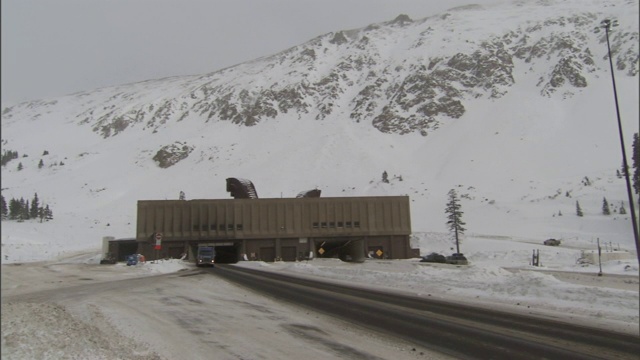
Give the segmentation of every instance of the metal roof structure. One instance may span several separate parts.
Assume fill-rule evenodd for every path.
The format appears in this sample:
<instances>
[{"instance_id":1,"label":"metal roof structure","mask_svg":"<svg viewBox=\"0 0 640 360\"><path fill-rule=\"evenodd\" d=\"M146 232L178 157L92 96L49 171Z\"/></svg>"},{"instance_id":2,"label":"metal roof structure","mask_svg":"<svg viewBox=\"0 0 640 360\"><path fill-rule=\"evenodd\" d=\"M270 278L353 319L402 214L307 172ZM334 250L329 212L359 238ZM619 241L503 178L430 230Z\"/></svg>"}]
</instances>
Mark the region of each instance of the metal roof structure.
<instances>
[{"instance_id":1,"label":"metal roof structure","mask_svg":"<svg viewBox=\"0 0 640 360\"><path fill-rule=\"evenodd\" d=\"M303 191L297 194L296 198L319 198L321 193L321 190L317 189L311 189L313 190L309 190Z\"/></svg>"},{"instance_id":2,"label":"metal roof structure","mask_svg":"<svg viewBox=\"0 0 640 360\"><path fill-rule=\"evenodd\" d=\"M226 178L227 186L227 190L233 198L238 199L258 199L257 192L254 185L250 180L239 178Z\"/></svg>"}]
</instances>

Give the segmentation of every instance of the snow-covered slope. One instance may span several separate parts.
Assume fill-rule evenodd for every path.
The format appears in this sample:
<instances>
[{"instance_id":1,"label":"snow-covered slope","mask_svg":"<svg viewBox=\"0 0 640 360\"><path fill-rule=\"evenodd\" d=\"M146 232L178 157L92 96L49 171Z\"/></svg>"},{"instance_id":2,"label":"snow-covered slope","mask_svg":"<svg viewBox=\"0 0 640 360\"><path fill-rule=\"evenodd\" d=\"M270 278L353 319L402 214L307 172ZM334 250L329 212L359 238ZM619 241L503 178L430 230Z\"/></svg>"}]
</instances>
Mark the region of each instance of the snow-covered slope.
<instances>
[{"instance_id":1,"label":"snow-covered slope","mask_svg":"<svg viewBox=\"0 0 640 360\"><path fill-rule=\"evenodd\" d=\"M5 107L2 112L2 150L19 152L19 157L2 168L2 195L6 199L37 196L54 211L54 220L44 224L3 222L2 247L38 236L53 244L60 240L75 242L78 248L96 247L102 236L133 237L137 199L177 199L181 190L188 198L228 198L224 185L227 176L251 179L261 197L293 197L302 190L318 187L324 196L410 195L412 203L412 225L415 231L445 232L444 209L448 190L455 187L461 195L467 233L538 239L551 238L612 241L634 249L630 218L617 212L622 202L629 209L624 180L617 177L621 156L605 38L593 29L605 18L617 19L621 25L610 33L621 114L629 151L633 133L638 132L638 1L547 1L515 1L491 7L467 6L425 19L413 20L405 16L363 28L326 34L280 53L201 76L175 77L119 86ZM616 209L609 217L601 214L603 197ZM576 202L580 203L585 217L576 217ZM381 182L383 170L389 174L390 184ZM65 223L68 228L54 227L52 223Z\"/></svg>"}]
</instances>

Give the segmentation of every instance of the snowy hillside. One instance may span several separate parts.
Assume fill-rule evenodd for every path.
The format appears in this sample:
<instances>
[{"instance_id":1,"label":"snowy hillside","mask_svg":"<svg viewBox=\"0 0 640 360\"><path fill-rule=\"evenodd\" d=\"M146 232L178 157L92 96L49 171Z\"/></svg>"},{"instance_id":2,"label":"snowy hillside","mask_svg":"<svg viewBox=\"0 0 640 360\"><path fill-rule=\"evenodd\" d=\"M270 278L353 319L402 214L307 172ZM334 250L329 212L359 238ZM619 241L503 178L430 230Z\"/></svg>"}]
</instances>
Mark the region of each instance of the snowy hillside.
<instances>
[{"instance_id":1,"label":"snowy hillside","mask_svg":"<svg viewBox=\"0 0 640 360\"><path fill-rule=\"evenodd\" d=\"M79 249L99 247L102 236L134 237L136 205L138 199L177 199L181 190L188 198L227 198L225 178L240 177L252 180L260 197L294 197L298 192L317 187L323 196L410 195L414 232L446 232L444 210L448 190L455 187L461 195L467 234L519 238L539 242L550 237L563 239L565 244L597 240L617 242L624 248L634 249L630 218L617 212L622 203L629 210L624 179L615 176L622 162L604 33L593 30L604 18L618 19L620 26L612 29L611 40L620 107L629 155L633 132L638 132L638 1L515 1L491 7L467 6L425 19L398 18L361 29L335 31L283 52L202 76L166 78L69 95L65 97L6 106L2 110L2 151L17 151L20 155L2 168L2 195L6 199L37 196L52 208L55 219L47 223L2 222L3 263L24 239L41 239L43 247L61 242L73 243ZM612 215L602 215L603 197L612 205ZM383 170L389 174L390 184L381 182ZM578 201L586 216L575 216Z\"/></svg>"}]
</instances>

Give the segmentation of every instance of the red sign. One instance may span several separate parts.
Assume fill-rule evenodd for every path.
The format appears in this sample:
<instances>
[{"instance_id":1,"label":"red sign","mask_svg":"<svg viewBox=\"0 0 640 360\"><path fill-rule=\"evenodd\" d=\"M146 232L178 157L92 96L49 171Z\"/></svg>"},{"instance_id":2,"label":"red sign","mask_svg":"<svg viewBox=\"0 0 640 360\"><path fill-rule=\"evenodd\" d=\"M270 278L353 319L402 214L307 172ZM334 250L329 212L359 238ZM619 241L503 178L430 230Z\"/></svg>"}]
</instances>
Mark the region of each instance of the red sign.
<instances>
[{"instance_id":1,"label":"red sign","mask_svg":"<svg viewBox=\"0 0 640 360\"><path fill-rule=\"evenodd\" d=\"M155 241L156 239L155 248L156 250L160 250L161 248L162 233L155 233Z\"/></svg>"}]
</instances>

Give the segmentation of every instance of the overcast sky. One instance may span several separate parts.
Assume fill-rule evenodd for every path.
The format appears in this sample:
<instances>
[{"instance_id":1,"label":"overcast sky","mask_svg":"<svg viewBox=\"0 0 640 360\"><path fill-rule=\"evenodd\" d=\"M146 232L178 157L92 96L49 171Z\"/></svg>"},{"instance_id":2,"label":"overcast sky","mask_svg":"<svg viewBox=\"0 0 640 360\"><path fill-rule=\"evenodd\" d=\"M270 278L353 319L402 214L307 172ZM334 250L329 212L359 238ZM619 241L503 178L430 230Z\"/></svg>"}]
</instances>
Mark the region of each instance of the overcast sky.
<instances>
[{"instance_id":1,"label":"overcast sky","mask_svg":"<svg viewBox=\"0 0 640 360\"><path fill-rule=\"evenodd\" d=\"M331 31L359 28L374 23L391 20L401 13L416 19L427 17L453 7L473 3L491 3L497 1L483 0L215 0L1 0L2 70L2 102L4 107L22 101L61 96L79 91L177 75L203 74L259 57L273 54Z\"/></svg>"}]
</instances>

